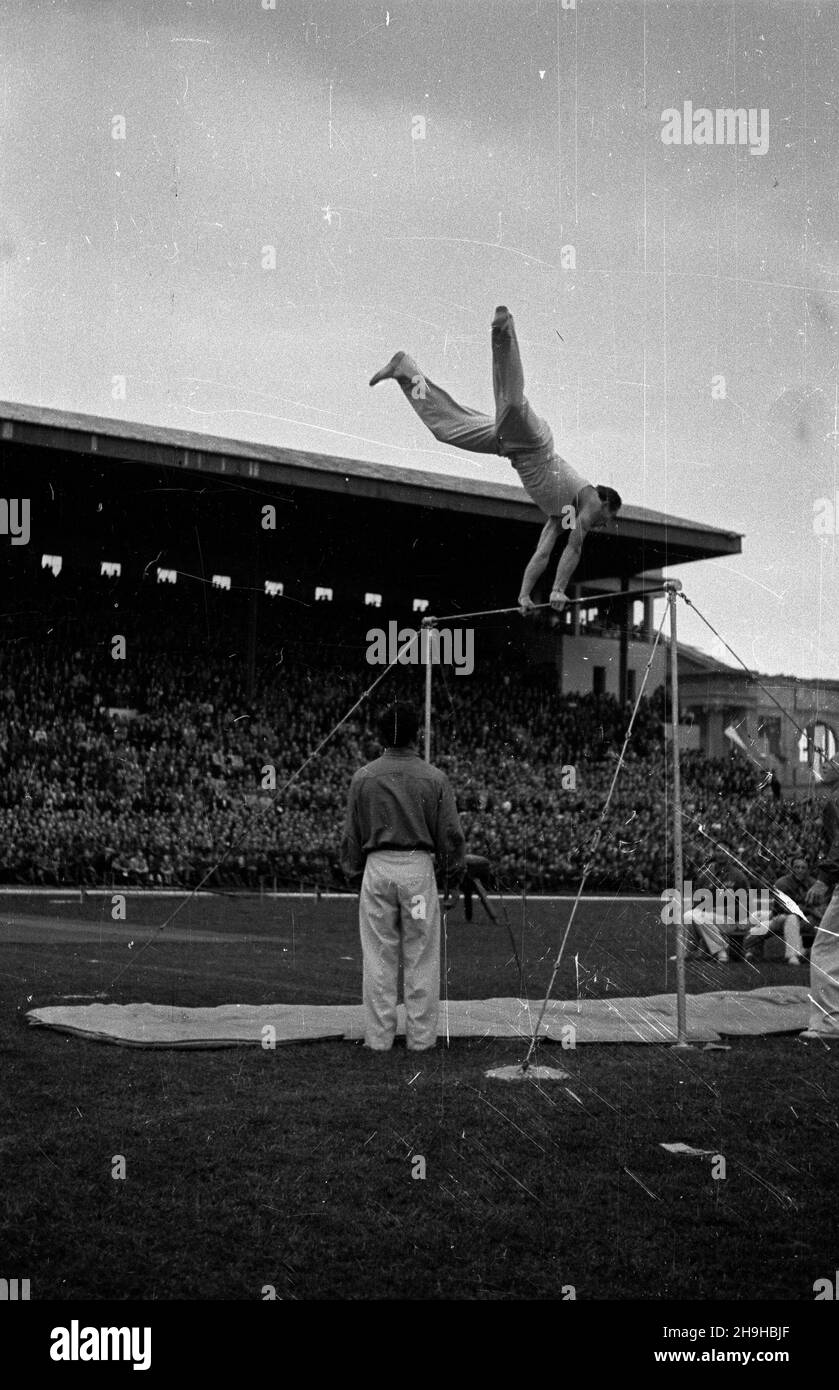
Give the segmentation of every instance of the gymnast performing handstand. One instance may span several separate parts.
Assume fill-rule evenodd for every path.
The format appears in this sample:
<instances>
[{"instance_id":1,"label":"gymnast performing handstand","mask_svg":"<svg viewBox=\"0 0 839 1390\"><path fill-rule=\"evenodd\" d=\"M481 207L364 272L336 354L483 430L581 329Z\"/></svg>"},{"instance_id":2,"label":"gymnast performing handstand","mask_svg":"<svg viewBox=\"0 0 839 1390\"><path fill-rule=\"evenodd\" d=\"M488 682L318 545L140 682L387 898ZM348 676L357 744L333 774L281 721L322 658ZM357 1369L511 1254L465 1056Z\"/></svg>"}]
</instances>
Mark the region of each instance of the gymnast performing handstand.
<instances>
[{"instance_id":1,"label":"gymnast performing handstand","mask_svg":"<svg viewBox=\"0 0 839 1390\"><path fill-rule=\"evenodd\" d=\"M531 499L547 518L534 553L525 570L518 599L524 615L536 607L531 597L534 586L546 568L561 530L569 534L559 561L550 600L551 607L560 612L568 601L566 588L579 563L585 536L591 530L605 529L622 506L619 494L612 488L591 484L555 451L552 433L546 422L537 416L524 395L524 375L512 316L504 305L495 310L491 334L496 413L494 418L458 404L420 370L413 358L401 350L369 380L371 386L391 377L396 380L415 411L438 440L468 451L497 454L509 458Z\"/></svg>"}]
</instances>

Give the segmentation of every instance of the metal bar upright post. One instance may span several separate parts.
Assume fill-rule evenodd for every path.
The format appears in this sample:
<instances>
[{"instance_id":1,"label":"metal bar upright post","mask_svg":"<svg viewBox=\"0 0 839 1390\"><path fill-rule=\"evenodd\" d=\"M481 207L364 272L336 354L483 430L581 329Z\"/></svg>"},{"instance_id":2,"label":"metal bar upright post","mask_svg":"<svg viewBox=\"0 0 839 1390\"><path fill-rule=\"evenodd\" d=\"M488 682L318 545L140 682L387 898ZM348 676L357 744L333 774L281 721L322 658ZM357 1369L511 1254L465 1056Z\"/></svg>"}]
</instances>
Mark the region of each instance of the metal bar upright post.
<instances>
[{"instance_id":1,"label":"metal bar upright post","mask_svg":"<svg viewBox=\"0 0 839 1390\"><path fill-rule=\"evenodd\" d=\"M432 661L435 645L435 618L423 619L423 632L425 636L424 651L426 668L425 673L425 704L424 727L424 758L426 762L431 763L431 731L432 709Z\"/></svg>"},{"instance_id":2,"label":"metal bar upright post","mask_svg":"<svg viewBox=\"0 0 839 1390\"><path fill-rule=\"evenodd\" d=\"M682 586L679 580L668 580L665 585L668 598L670 623L671 735L673 778L673 793L672 856L675 885L679 907L677 921L676 954L677 1033L676 1047L685 1048L689 1046L687 1037L685 961L685 917L680 765L677 615L677 596Z\"/></svg>"}]
</instances>

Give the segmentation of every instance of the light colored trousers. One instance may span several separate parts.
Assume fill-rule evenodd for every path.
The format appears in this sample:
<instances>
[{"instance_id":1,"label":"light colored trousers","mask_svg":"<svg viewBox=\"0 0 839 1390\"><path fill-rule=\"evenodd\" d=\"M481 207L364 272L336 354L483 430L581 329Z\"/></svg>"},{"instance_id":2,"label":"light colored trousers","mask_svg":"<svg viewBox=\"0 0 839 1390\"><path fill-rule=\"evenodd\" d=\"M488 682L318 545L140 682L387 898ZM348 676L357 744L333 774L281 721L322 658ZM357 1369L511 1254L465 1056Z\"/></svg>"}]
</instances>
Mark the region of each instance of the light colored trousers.
<instances>
[{"instance_id":1,"label":"light colored trousers","mask_svg":"<svg viewBox=\"0 0 839 1390\"><path fill-rule=\"evenodd\" d=\"M810 1030L829 1036L839 1037L839 885L837 885L816 931L810 955L810 991L811 1011L809 1025Z\"/></svg>"},{"instance_id":2,"label":"light colored trousers","mask_svg":"<svg viewBox=\"0 0 839 1390\"><path fill-rule=\"evenodd\" d=\"M410 358L407 364L409 375L400 372L398 379L404 394L425 425L438 440L465 450L511 457L517 455L544 463L552 458L554 451L552 432L546 422L537 416L524 395L524 376L515 329L510 315L506 331L492 333L493 384L496 410L494 417L461 405L417 368ZM411 379L418 374L420 381Z\"/></svg>"},{"instance_id":3,"label":"light colored trousers","mask_svg":"<svg viewBox=\"0 0 839 1390\"><path fill-rule=\"evenodd\" d=\"M787 914L779 914L772 918L769 925L771 931L777 933L778 926L782 924L782 929L785 948L785 959L787 963L797 963L804 958L805 949L801 931L801 920L796 914L791 913Z\"/></svg>"},{"instance_id":4,"label":"light colored trousers","mask_svg":"<svg viewBox=\"0 0 839 1390\"><path fill-rule=\"evenodd\" d=\"M728 951L728 940L721 930L714 913L705 909L695 908L685 912L684 922L694 926L704 945L709 954L714 957L724 954Z\"/></svg>"},{"instance_id":5,"label":"light colored trousers","mask_svg":"<svg viewBox=\"0 0 839 1390\"><path fill-rule=\"evenodd\" d=\"M407 1048L420 1051L436 1045L440 987L440 909L432 856L423 850L371 852L367 858L360 892L359 917L363 962L363 1000L365 1012L365 1038L368 1048L383 1051L392 1047L397 1025L398 973L401 953L403 966Z\"/></svg>"},{"instance_id":6,"label":"light colored trousers","mask_svg":"<svg viewBox=\"0 0 839 1390\"><path fill-rule=\"evenodd\" d=\"M784 943L786 964L799 964L804 958L804 947L801 929L801 919L794 913L781 913L766 918L765 922L761 921L757 928L751 928L743 943L744 949L748 950L756 944L765 942L768 935L777 936L782 933ZM757 912L756 916L761 917L763 914Z\"/></svg>"}]
</instances>

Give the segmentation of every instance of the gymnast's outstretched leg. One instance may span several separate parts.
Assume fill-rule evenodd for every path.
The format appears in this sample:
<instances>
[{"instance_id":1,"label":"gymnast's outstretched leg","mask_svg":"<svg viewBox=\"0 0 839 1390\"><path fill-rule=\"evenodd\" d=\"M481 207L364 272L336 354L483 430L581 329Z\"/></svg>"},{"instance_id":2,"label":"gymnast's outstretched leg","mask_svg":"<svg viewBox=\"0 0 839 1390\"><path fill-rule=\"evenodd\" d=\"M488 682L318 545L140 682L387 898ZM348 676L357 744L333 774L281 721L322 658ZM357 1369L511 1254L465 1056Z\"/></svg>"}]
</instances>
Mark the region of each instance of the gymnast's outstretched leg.
<instances>
[{"instance_id":1,"label":"gymnast's outstretched leg","mask_svg":"<svg viewBox=\"0 0 839 1390\"><path fill-rule=\"evenodd\" d=\"M390 378L396 379L413 408L437 440L465 450L511 456L515 454L552 453L553 441L549 426L535 413L524 395L524 375L513 319L505 305L495 310L491 332L493 384L496 410L495 418L461 405L422 372L413 358L401 350L369 380L371 386Z\"/></svg>"},{"instance_id":2,"label":"gymnast's outstretched leg","mask_svg":"<svg viewBox=\"0 0 839 1390\"><path fill-rule=\"evenodd\" d=\"M498 453L506 457L534 454L547 457L553 453L553 436L548 424L535 413L524 393L524 373L513 318L506 306L501 305L496 308L492 323L491 334L494 391L496 410L495 430Z\"/></svg>"},{"instance_id":3,"label":"gymnast's outstretched leg","mask_svg":"<svg viewBox=\"0 0 839 1390\"><path fill-rule=\"evenodd\" d=\"M468 451L497 454L496 421L490 416L461 405L421 372L415 360L404 352L397 352L387 364L370 379L370 386L392 377L398 382L406 398L432 434L440 441Z\"/></svg>"}]
</instances>

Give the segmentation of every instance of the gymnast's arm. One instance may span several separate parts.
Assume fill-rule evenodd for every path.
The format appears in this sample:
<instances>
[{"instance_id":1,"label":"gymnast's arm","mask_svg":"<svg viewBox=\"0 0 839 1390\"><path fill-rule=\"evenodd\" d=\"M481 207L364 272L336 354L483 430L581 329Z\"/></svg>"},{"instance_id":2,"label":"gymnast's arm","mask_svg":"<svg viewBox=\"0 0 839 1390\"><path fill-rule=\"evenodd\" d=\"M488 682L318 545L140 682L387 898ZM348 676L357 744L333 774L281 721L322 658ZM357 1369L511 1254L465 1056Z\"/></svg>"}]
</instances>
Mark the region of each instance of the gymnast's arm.
<instances>
[{"instance_id":1,"label":"gymnast's arm","mask_svg":"<svg viewBox=\"0 0 839 1390\"><path fill-rule=\"evenodd\" d=\"M531 597L534 586L548 565L561 526L560 517L549 517L543 528L535 551L525 570L522 581L519 602L523 613L534 607Z\"/></svg>"},{"instance_id":2,"label":"gymnast's arm","mask_svg":"<svg viewBox=\"0 0 839 1390\"><path fill-rule=\"evenodd\" d=\"M575 527L571 533L560 557L551 596L551 605L561 610L567 600L566 588L580 561L585 536L601 514L601 505L598 497L595 502L587 502L579 508Z\"/></svg>"}]
</instances>

